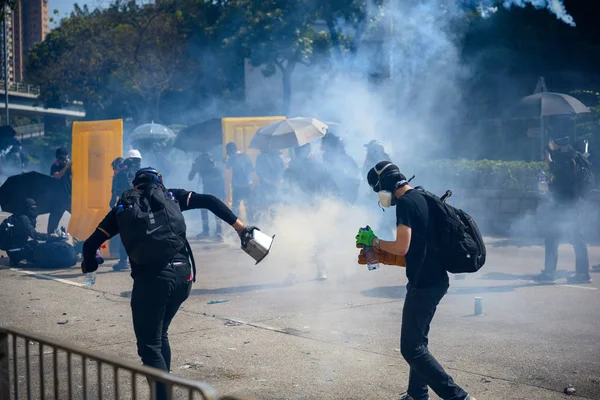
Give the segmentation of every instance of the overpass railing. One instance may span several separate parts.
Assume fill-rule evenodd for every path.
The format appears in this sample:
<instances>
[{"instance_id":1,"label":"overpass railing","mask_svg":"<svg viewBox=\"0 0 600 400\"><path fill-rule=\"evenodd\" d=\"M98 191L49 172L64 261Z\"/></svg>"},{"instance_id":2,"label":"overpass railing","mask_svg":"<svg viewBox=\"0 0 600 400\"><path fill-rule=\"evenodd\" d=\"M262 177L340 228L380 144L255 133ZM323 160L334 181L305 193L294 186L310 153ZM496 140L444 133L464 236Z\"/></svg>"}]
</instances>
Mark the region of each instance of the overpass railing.
<instances>
[{"instance_id":1,"label":"overpass railing","mask_svg":"<svg viewBox=\"0 0 600 400\"><path fill-rule=\"evenodd\" d=\"M168 399L178 398L212 400L242 400L242 398L230 396L219 398L214 388L206 383L192 381L177 377L159 370L120 360L55 339L14 328L0 328L0 400L21 399L91 399L112 399L129 398L133 400L151 398L156 399L156 381L166 384L168 392Z\"/></svg>"},{"instance_id":2,"label":"overpass railing","mask_svg":"<svg viewBox=\"0 0 600 400\"><path fill-rule=\"evenodd\" d=\"M32 85L20 82L9 82L8 88L9 92L25 93L38 96L40 93L40 86ZM0 91L2 91L1 95L5 89L5 81L0 79Z\"/></svg>"}]
</instances>

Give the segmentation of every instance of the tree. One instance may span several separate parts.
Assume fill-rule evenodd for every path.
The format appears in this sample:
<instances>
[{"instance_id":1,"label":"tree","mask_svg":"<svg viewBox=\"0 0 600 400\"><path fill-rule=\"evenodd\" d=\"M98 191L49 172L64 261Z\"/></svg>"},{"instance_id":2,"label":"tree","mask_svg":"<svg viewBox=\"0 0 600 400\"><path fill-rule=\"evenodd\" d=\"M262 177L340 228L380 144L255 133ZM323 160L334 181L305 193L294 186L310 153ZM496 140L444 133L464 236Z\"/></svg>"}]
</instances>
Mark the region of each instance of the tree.
<instances>
[{"instance_id":1,"label":"tree","mask_svg":"<svg viewBox=\"0 0 600 400\"><path fill-rule=\"evenodd\" d=\"M374 10L383 6L384 0L375 0L371 2L363 0L329 0L320 2L317 12L317 16L325 21L329 32L333 53L336 58L341 59L345 50L349 50L353 55L357 50L361 40L369 25L375 18L369 15L369 7Z\"/></svg>"},{"instance_id":2,"label":"tree","mask_svg":"<svg viewBox=\"0 0 600 400\"><path fill-rule=\"evenodd\" d=\"M117 2L106 9L90 11L76 6L70 17L62 20L60 27L52 31L43 42L36 45L30 53L27 68L28 79L41 87L41 98L46 104L60 107L75 99L83 101L89 118L132 117L138 124L153 119L160 122L160 102L166 91L182 91L189 83L187 78L197 73L196 63L186 54L186 34L181 27L184 13L178 11L176 3L166 3L160 6L150 5L140 6L131 1L124 4Z\"/></svg>"},{"instance_id":3,"label":"tree","mask_svg":"<svg viewBox=\"0 0 600 400\"><path fill-rule=\"evenodd\" d=\"M294 70L298 64L309 65L314 56L315 42L322 42L324 38L315 31L316 9L311 2L278 0L232 0L227 2L220 23L219 29L223 38L224 45L235 49L248 58L254 67L263 66L262 72L266 76L272 76L277 70L281 71L283 82L283 111L285 115L289 112L291 97L291 80Z\"/></svg>"}]
</instances>

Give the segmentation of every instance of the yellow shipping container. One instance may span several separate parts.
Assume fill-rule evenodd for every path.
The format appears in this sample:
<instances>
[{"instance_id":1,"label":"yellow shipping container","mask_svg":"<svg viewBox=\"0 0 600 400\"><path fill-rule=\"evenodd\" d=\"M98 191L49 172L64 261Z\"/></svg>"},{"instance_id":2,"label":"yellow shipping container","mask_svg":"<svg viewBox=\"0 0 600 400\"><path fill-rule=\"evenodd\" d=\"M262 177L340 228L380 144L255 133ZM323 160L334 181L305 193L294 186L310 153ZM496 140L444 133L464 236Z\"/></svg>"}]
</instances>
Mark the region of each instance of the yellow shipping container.
<instances>
[{"instance_id":1,"label":"yellow shipping container","mask_svg":"<svg viewBox=\"0 0 600 400\"><path fill-rule=\"evenodd\" d=\"M72 130L72 213L69 225L69 232L80 240L84 240L94 231L96 227L109 210L113 172L110 163L116 158L122 156L123 130L123 120L115 120L83 122L74 122ZM101 250L103 257L109 257L109 248Z\"/></svg>"}]
</instances>

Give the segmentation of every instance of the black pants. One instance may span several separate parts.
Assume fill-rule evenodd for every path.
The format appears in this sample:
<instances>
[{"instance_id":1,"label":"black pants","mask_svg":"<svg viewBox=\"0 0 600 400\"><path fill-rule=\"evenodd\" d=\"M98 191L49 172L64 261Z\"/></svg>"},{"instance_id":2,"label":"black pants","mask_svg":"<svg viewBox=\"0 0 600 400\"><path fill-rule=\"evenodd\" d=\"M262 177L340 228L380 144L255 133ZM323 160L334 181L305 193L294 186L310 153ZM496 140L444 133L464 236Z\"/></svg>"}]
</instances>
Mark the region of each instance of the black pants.
<instances>
[{"instance_id":1,"label":"black pants","mask_svg":"<svg viewBox=\"0 0 600 400\"><path fill-rule=\"evenodd\" d=\"M240 209L240 204L242 200L244 202L244 206L246 210L246 216L247 222L254 222L254 207L252 195L253 195L251 186L237 187L233 186L232 189L232 210L235 215L239 217Z\"/></svg>"},{"instance_id":2,"label":"black pants","mask_svg":"<svg viewBox=\"0 0 600 400\"><path fill-rule=\"evenodd\" d=\"M171 365L171 351L168 339L168 329L171 322L181 305L188 297L192 287L190 266L186 263L178 263L174 265L170 264L162 270L155 276L135 276L131 300L133 325L137 341L138 354L141 358L144 365L156 368L169 372ZM167 392L166 385L157 382L156 388L157 400L167 399Z\"/></svg>"},{"instance_id":3,"label":"black pants","mask_svg":"<svg viewBox=\"0 0 600 400\"><path fill-rule=\"evenodd\" d=\"M428 386L441 398L447 400L461 400L466 398L467 394L463 389L458 386L428 350L428 336L430 325L436 310L437 306L447 291L449 285L446 281L439 285L424 289L408 288L403 309L400 346L401 354L410 366L408 390L408 394L416 400L428 400Z\"/></svg>"},{"instance_id":4,"label":"black pants","mask_svg":"<svg viewBox=\"0 0 600 400\"><path fill-rule=\"evenodd\" d=\"M23 247L16 249L12 249L7 250L7 255L8 255L11 266L16 266L23 260L27 260L28 262L32 262L33 256L33 248L26 243Z\"/></svg>"},{"instance_id":5,"label":"black pants","mask_svg":"<svg viewBox=\"0 0 600 400\"><path fill-rule=\"evenodd\" d=\"M553 213L553 219L549 220L549 228L546 232L545 243L545 263L544 272L553 276L556 272L558 260L558 253L560 238L564 236L568 239L573 246L575 254L575 267L576 273L589 276L589 259L587 246L580 224L576 210L567 214L558 210Z\"/></svg>"}]
</instances>

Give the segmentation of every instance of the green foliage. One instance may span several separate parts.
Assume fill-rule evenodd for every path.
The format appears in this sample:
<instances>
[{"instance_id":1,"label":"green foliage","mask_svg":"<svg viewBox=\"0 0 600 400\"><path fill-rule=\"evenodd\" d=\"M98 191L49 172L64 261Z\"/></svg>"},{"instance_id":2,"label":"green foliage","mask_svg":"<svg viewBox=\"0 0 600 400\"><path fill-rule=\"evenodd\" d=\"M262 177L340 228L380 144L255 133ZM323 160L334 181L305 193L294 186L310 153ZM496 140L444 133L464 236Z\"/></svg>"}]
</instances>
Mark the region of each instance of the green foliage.
<instances>
[{"instance_id":1,"label":"green foliage","mask_svg":"<svg viewBox=\"0 0 600 400\"><path fill-rule=\"evenodd\" d=\"M424 161L415 165L414 172L417 181L425 185L430 182L435 186L441 185L442 187L451 189L455 188L472 189L515 190L524 191L537 190L537 181L539 173L543 170L548 174L547 164L542 162L527 162L482 160L476 161L475 160L442 160Z\"/></svg>"},{"instance_id":2,"label":"green foliage","mask_svg":"<svg viewBox=\"0 0 600 400\"><path fill-rule=\"evenodd\" d=\"M39 43L31 50L28 58L27 75L29 82L41 86L41 98L47 105L62 106L73 100L84 101L88 117L92 119L132 117L136 122L161 121L160 109L161 99L169 92L180 92L193 89L193 82L200 73L199 64L187 50L190 26L199 29L201 11L213 7L212 3L202 2L188 2L140 5L133 1L116 2L106 9L90 11L76 6L70 17L63 19L60 26L51 32L43 42ZM192 6L196 12L189 14L189 19L184 22L185 10Z\"/></svg>"}]
</instances>

